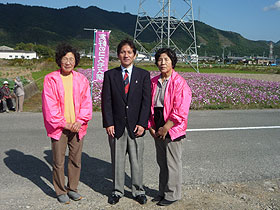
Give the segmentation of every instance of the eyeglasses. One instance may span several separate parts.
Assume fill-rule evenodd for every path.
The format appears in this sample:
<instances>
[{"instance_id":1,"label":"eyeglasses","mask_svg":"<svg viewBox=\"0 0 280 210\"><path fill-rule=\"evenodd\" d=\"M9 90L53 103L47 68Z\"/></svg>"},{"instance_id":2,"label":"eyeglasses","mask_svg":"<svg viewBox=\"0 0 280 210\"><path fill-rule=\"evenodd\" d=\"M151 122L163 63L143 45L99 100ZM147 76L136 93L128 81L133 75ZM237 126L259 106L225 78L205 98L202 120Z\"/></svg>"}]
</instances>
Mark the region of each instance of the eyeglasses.
<instances>
[{"instance_id":1,"label":"eyeglasses","mask_svg":"<svg viewBox=\"0 0 280 210\"><path fill-rule=\"evenodd\" d=\"M172 61L171 60L170 58L165 58L161 59L162 58L158 59L158 63L163 63L164 60L166 62L164 63L168 63Z\"/></svg>"},{"instance_id":2,"label":"eyeglasses","mask_svg":"<svg viewBox=\"0 0 280 210\"><path fill-rule=\"evenodd\" d=\"M67 63L69 60L70 63L74 63L75 62L75 58L69 58L63 57L61 60L62 63Z\"/></svg>"}]
</instances>

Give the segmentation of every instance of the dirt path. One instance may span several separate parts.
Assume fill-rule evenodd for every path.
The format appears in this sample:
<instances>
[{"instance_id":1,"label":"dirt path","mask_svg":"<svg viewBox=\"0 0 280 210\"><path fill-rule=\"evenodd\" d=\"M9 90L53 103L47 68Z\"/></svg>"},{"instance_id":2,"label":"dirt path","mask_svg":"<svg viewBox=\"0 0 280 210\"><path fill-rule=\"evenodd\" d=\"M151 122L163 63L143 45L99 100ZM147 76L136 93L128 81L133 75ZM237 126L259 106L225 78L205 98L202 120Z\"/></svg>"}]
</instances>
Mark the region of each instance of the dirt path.
<instances>
[{"instance_id":1,"label":"dirt path","mask_svg":"<svg viewBox=\"0 0 280 210\"><path fill-rule=\"evenodd\" d=\"M84 197L82 200L77 202L71 201L69 205L59 204L55 198L48 196L37 188L28 189L24 188L12 189L7 189L6 193L2 196L3 203L0 204L0 209L5 210L29 209L36 210L48 209L57 210L106 210L110 209L115 210L139 210L148 209L185 210L280 210L280 192L279 187L280 183L280 179L274 179L272 180L264 180L236 183L219 183L203 185L183 185L182 199L167 207L160 207L151 201L152 197L149 195L153 192L146 191L148 198L147 204L143 205L139 204L131 198L123 197L118 204L114 205L113 206L107 203L107 196L94 191L82 183L79 184L80 192ZM156 189L156 186L152 185L146 186L151 189ZM22 196L17 198L13 197L15 193ZM48 184L52 187L51 183Z\"/></svg>"}]
</instances>

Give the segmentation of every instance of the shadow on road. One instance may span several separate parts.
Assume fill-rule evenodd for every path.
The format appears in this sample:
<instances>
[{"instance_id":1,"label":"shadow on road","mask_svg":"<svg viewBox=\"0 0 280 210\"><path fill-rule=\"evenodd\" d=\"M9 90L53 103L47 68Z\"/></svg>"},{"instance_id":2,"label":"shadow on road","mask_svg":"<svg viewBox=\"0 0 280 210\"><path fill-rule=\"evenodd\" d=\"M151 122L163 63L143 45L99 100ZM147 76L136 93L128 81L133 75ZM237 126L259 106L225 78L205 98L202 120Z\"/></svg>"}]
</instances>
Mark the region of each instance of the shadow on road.
<instances>
[{"instance_id":1,"label":"shadow on road","mask_svg":"<svg viewBox=\"0 0 280 210\"><path fill-rule=\"evenodd\" d=\"M97 192L103 195L109 196L111 194L112 186L112 174L111 163L101 160L97 158L91 157L88 154L83 152L82 155L82 167L81 172L80 181L88 186L96 192ZM52 164L52 151L50 150L45 150L44 153L46 154L45 159L51 166ZM130 187L131 179L126 173L125 178L125 185L129 187ZM67 177L67 170L68 156L66 156L65 159L65 174ZM129 197L129 192L125 192L125 196Z\"/></svg>"},{"instance_id":2,"label":"shadow on road","mask_svg":"<svg viewBox=\"0 0 280 210\"><path fill-rule=\"evenodd\" d=\"M8 168L16 174L28 179L36 185L46 194L51 197L55 198L56 194L52 187L49 186L42 178L42 177L46 179L52 184L52 172L49 166L43 161L34 156L25 154L20 151L12 149L4 153L8 156L4 160L4 162ZM82 168L80 180L82 182L88 186L95 191L103 195L109 196L111 194L112 186L112 174L111 163L101 160L97 158L91 157L87 154L83 152L82 155ZM45 159L50 166L52 165L52 150L45 150L44 153L47 156L44 156ZM156 191L147 187L145 187L146 194L152 197L156 196ZM131 189L131 178L125 173L125 185ZM125 197L132 198L131 192L125 190ZM65 164L66 169L68 157L66 155ZM65 173L67 177L67 171L65 168Z\"/></svg>"},{"instance_id":3,"label":"shadow on road","mask_svg":"<svg viewBox=\"0 0 280 210\"><path fill-rule=\"evenodd\" d=\"M16 174L28 179L29 180L39 187L44 193L51 197L56 197L56 195L54 191L42 178L42 177L46 179L51 183L52 183L52 175L51 170L47 164L43 161L31 155L24 154L23 152L16 150L12 149L10 150L5 152L5 153L8 157L4 158L4 162L8 168Z\"/></svg>"},{"instance_id":4,"label":"shadow on road","mask_svg":"<svg viewBox=\"0 0 280 210\"><path fill-rule=\"evenodd\" d=\"M103 195L109 196L111 195L112 187L112 172L111 163L94 157L89 156L87 153L83 152L82 155L82 167L81 172L80 181L88 186L96 192L97 192ZM43 152L47 155L43 158L45 158L47 162L51 165L52 163L52 151L50 150L46 150ZM145 187L146 194L152 197L154 197L157 195L157 191L154 190L147 187ZM126 186L131 189L131 179L126 173L125 175L125 186ZM125 190L125 197L132 198L131 192ZM67 169L66 167L68 162L68 158L66 155L65 164L65 173L67 176Z\"/></svg>"},{"instance_id":5,"label":"shadow on road","mask_svg":"<svg viewBox=\"0 0 280 210\"><path fill-rule=\"evenodd\" d=\"M87 185L95 191L107 196L111 196L112 186L112 167L111 163L92 157L85 153L82 153L82 169L80 181ZM125 186L131 189L131 178L125 172ZM146 190L147 195L154 197L157 193L153 190L146 187L145 187L145 192ZM128 198L132 198L132 195L130 191L125 190L124 195L124 196Z\"/></svg>"}]
</instances>

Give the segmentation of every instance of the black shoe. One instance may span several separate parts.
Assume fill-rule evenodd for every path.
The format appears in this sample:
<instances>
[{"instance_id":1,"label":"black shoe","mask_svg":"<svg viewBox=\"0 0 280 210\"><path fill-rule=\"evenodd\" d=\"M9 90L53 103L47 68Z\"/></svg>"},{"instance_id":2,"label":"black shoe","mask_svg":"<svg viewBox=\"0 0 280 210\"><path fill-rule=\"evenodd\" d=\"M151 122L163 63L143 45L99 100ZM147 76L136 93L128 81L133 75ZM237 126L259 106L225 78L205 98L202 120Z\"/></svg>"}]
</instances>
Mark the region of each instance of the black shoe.
<instances>
[{"instance_id":1,"label":"black shoe","mask_svg":"<svg viewBox=\"0 0 280 210\"><path fill-rule=\"evenodd\" d=\"M147 197L146 196L142 194L143 195L139 195L133 198L139 203L142 204L142 205L147 203Z\"/></svg>"},{"instance_id":2,"label":"black shoe","mask_svg":"<svg viewBox=\"0 0 280 210\"><path fill-rule=\"evenodd\" d=\"M162 206L168 206L174 203L175 202L176 202L176 200L174 201L169 201L165 199L162 200L157 203L157 205Z\"/></svg>"},{"instance_id":3,"label":"black shoe","mask_svg":"<svg viewBox=\"0 0 280 210\"><path fill-rule=\"evenodd\" d=\"M158 202L164 199L164 197L162 196L158 196L154 198L150 201L154 202Z\"/></svg>"},{"instance_id":4,"label":"black shoe","mask_svg":"<svg viewBox=\"0 0 280 210\"><path fill-rule=\"evenodd\" d=\"M112 194L110 198L109 196L108 203L109 203L113 205L119 202L119 201L121 197L121 196L113 194L113 196Z\"/></svg>"}]
</instances>

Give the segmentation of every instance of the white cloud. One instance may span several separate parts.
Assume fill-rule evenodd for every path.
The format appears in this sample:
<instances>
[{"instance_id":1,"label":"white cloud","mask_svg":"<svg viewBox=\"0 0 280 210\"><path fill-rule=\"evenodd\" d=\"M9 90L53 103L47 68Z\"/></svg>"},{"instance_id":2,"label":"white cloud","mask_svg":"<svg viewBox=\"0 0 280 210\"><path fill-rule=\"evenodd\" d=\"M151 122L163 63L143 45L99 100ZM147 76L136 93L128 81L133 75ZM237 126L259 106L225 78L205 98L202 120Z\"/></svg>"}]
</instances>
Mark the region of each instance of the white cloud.
<instances>
[{"instance_id":1,"label":"white cloud","mask_svg":"<svg viewBox=\"0 0 280 210\"><path fill-rule=\"evenodd\" d=\"M280 0L278 1L277 1L272 5L265 7L264 6L264 11L275 10L280 10Z\"/></svg>"}]
</instances>

